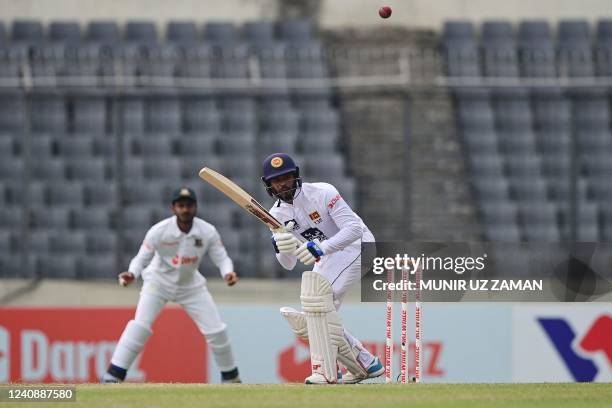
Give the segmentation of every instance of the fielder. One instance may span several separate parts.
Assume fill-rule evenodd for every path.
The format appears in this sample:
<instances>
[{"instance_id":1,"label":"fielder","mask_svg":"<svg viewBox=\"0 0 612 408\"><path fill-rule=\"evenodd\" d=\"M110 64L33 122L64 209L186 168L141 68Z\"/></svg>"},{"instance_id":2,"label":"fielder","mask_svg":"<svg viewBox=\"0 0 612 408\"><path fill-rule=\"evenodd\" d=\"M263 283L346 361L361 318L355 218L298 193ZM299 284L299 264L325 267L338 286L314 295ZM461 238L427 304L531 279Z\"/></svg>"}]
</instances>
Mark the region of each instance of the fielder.
<instances>
[{"instance_id":1,"label":"fielder","mask_svg":"<svg viewBox=\"0 0 612 408\"><path fill-rule=\"evenodd\" d=\"M286 269L290 270L294 268L298 260L307 265L314 264L313 270L302 274L301 293L302 313L287 307L281 308L281 313L287 320L296 335L309 340L312 369L312 374L304 380L308 384L338 383L337 360L349 371L341 381L350 384L382 375L385 370L379 359L366 350L358 340L343 328L341 320L337 313L347 289L361 277L361 242L374 242L374 236L360 218L342 198L334 186L326 183L302 183L298 168L291 157L282 153L275 153L266 158L263 165L263 181L269 194L278 199L269 212L286 226L273 231L272 240L278 261ZM305 243L300 242L295 235L303 236Z\"/></svg>"},{"instance_id":2,"label":"fielder","mask_svg":"<svg viewBox=\"0 0 612 408\"><path fill-rule=\"evenodd\" d=\"M152 333L151 326L166 303L170 300L181 305L204 335L220 371L223 383L241 383L229 340L226 324L222 321L212 297L207 288L205 278L196 270L204 255L208 254L229 286L234 285L238 280L233 265L214 226L197 217L197 197L193 190L186 188L180 188L173 193L171 206L174 216L161 221L149 229L137 255L131 262L127 271L119 274L119 283L125 287L140 276L144 281L134 319L128 322L113 354L109 368L102 378L103 383L124 381L128 370Z\"/></svg>"}]
</instances>

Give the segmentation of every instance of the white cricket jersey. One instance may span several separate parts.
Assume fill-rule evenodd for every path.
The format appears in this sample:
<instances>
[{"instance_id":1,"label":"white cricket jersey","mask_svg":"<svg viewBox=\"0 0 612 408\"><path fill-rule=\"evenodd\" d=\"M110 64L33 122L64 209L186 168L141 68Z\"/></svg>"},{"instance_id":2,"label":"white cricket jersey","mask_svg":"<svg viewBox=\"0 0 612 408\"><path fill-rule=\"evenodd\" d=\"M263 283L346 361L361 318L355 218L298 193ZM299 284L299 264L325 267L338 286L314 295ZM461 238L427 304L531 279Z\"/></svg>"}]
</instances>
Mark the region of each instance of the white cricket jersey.
<instances>
[{"instance_id":1,"label":"white cricket jersey","mask_svg":"<svg viewBox=\"0 0 612 408\"><path fill-rule=\"evenodd\" d=\"M131 261L128 270L137 277L141 275L144 281L155 281L167 287L181 287L186 288L199 286L205 283L206 279L201 275L197 269L204 255L208 254L223 276L233 270L233 263L227 252L215 227L211 224L199 218L194 218L192 227L188 233L181 232L177 224L176 215L163 220L151 227L147 233L138 253Z\"/></svg>"},{"instance_id":2,"label":"white cricket jersey","mask_svg":"<svg viewBox=\"0 0 612 408\"><path fill-rule=\"evenodd\" d=\"M285 225L291 221L295 221L294 231L309 241L317 238L320 242L319 246L324 254L324 258L338 252L351 245L361 245L361 241L372 242L374 238L370 231L361 219L342 198L338 191L333 185L326 183L303 183L301 188L291 204L278 200L269 212ZM277 260L287 269L293 269L298 259L291 254L277 254Z\"/></svg>"}]
</instances>

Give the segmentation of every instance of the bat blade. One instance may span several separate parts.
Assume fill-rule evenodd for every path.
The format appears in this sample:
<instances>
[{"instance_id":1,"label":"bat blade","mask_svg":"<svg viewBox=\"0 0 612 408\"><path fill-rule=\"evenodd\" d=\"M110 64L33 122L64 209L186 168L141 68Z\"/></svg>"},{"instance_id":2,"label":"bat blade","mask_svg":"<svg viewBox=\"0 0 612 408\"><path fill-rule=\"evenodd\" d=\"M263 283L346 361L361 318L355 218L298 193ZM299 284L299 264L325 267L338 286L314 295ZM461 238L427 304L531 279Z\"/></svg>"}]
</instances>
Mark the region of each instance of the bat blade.
<instances>
[{"instance_id":1,"label":"bat blade","mask_svg":"<svg viewBox=\"0 0 612 408\"><path fill-rule=\"evenodd\" d=\"M271 214L258 202L249 194L231 180L212 169L205 167L199 171L199 176L233 201L271 229L276 229L284 225Z\"/></svg>"}]
</instances>

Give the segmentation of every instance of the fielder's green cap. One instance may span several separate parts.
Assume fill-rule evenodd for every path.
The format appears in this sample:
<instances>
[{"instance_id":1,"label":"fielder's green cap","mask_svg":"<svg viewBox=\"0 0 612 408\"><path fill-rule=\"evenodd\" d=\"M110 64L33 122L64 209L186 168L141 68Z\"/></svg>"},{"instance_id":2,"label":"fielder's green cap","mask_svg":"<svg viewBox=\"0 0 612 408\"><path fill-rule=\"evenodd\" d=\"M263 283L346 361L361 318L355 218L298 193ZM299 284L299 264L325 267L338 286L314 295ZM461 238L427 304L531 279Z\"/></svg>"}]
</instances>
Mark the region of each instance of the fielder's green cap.
<instances>
[{"instance_id":1,"label":"fielder's green cap","mask_svg":"<svg viewBox=\"0 0 612 408\"><path fill-rule=\"evenodd\" d=\"M185 187L181 187L174 191L172 195L172 203L174 203L179 200L184 199L192 200L193 202L197 202L197 197L195 192L191 188Z\"/></svg>"}]
</instances>

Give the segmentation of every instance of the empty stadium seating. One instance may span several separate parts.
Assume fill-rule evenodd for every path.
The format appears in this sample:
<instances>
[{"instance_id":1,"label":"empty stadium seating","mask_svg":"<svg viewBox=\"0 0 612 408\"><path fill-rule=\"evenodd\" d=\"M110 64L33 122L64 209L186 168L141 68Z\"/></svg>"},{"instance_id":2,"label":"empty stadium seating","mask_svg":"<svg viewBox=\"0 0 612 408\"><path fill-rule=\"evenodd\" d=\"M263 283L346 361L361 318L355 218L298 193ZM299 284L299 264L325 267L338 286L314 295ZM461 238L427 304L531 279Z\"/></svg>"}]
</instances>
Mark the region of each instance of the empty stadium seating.
<instances>
[{"instance_id":1,"label":"empty stadium seating","mask_svg":"<svg viewBox=\"0 0 612 408\"><path fill-rule=\"evenodd\" d=\"M323 47L309 22L252 22L239 26L223 22L173 21L164 30L147 20L133 20L121 25L113 21L93 21L84 25L71 21L40 22L23 20L10 23L10 34L0 42L0 76L13 78L31 74L35 92L26 115L23 96L18 90L0 94L0 222L0 265L5 273L64 278L114 278L136 252L148 227L169 214L168 192L181 184L195 188L200 199L200 215L217 225L242 276L277 276L278 266L259 254L263 252L273 258L268 242L255 239L262 228L221 195L197 179L197 171L205 165L218 169L238 182L268 205L270 201L258 180L261 159L276 150L297 154L303 169L312 168L312 172L302 171L305 179L333 181L350 202L356 204L354 181L348 175L341 150L339 118L327 91L312 96L285 89L262 95L241 91L186 92L172 87L180 80L247 80L256 75L259 79L324 78L328 76ZM15 271L20 251L26 251L30 265L19 273ZM119 84L135 90L118 97L112 91ZM29 232L29 245L15 246L24 229ZM80 85L77 92L61 86L66 79ZM164 92L148 86L162 80ZM217 276L208 263L202 269L208 275ZM52 87L37 94L38 86Z\"/></svg>"},{"instance_id":2,"label":"empty stadium seating","mask_svg":"<svg viewBox=\"0 0 612 408\"><path fill-rule=\"evenodd\" d=\"M610 90L605 88L564 90L553 85L525 88L482 87L467 89L461 86L454 89L458 128L471 171L473 189L482 217L484 238L499 241L552 241L571 240L570 215L572 183L575 182L577 213L577 241L597 241L605 236L607 229L602 210L609 203L608 184L602 180L612 174L612 136L610 132ZM564 20L554 29L545 21L523 21L515 27L508 21L486 21L479 28L467 21L446 22L443 31L441 45L446 58L447 75L459 77L524 78L590 77L609 74L607 58L611 34L609 21L599 21L593 48L591 28L585 20ZM577 177L572 180L572 165L578 169ZM576 145L578 153L572 154L572 142Z\"/></svg>"}]
</instances>

